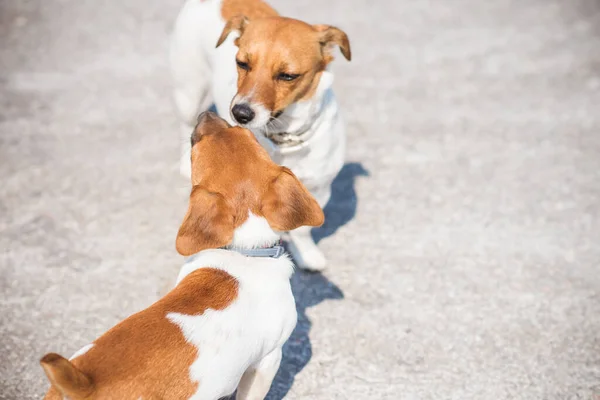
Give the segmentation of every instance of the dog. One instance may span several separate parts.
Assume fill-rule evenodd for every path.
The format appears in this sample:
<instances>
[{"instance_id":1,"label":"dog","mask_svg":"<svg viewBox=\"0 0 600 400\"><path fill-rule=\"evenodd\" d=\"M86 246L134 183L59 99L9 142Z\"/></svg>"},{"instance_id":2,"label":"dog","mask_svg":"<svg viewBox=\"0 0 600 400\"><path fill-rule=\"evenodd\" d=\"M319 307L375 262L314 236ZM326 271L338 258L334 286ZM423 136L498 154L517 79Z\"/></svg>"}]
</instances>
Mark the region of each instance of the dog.
<instances>
[{"instance_id":1,"label":"dog","mask_svg":"<svg viewBox=\"0 0 600 400\"><path fill-rule=\"evenodd\" d=\"M182 136L185 143L199 112L207 109L214 103L219 114L231 124L237 124L252 130L276 163L289 167L311 192L323 208L330 198L332 182L344 164L345 146L345 130L332 89L333 75L329 67L333 57L333 47L338 46L346 59L351 60L350 42L345 32L335 27L326 25L311 25L298 20L282 17L262 0L187 0L180 12L175 23L170 50L170 62L174 85L174 99L182 124ZM326 267L326 259L311 237L310 228L304 227L289 233L290 249L299 267L311 270L321 270ZM180 163L181 174L190 176L189 147L183 144Z\"/></svg>"},{"instance_id":2,"label":"dog","mask_svg":"<svg viewBox=\"0 0 600 400\"><path fill-rule=\"evenodd\" d=\"M203 113L192 136L192 189L187 213L177 235L176 248L179 253L190 257L181 269L174 289L148 308L124 320L68 360L53 352L41 358L41 364L51 384L45 400L109 399L128 400L148 399L179 400L184 399L213 400L230 395L237 389L236 400L264 399L280 363L283 345L296 325L297 315L290 284L293 265L280 246L280 232L306 226L320 226L324 220L322 209L308 191L289 169L275 164L250 131L240 127L232 127L214 113Z\"/></svg>"}]
</instances>

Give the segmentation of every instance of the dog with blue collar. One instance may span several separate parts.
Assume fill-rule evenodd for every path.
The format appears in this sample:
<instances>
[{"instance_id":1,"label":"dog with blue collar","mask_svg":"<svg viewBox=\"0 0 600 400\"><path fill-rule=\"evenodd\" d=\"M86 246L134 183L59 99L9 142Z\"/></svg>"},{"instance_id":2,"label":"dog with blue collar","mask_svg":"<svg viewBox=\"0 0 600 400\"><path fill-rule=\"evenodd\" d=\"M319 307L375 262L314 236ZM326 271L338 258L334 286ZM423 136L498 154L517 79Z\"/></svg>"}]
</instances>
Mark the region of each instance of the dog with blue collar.
<instances>
[{"instance_id":1,"label":"dog with blue collar","mask_svg":"<svg viewBox=\"0 0 600 400\"><path fill-rule=\"evenodd\" d=\"M128 318L68 359L51 352L41 359L41 364L51 384L45 400L138 399L219 399L237 391L237 400L264 399L281 361L283 346L295 327L297 319L295 303L289 283L294 267L281 244L281 233L303 226L320 226L325 217L317 202L290 170L274 163L251 132L240 127L233 127L211 112L200 116L192 137L192 188L188 210L176 238L177 251L188 258L182 267L175 287L150 307Z\"/></svg>"}]
</instances>

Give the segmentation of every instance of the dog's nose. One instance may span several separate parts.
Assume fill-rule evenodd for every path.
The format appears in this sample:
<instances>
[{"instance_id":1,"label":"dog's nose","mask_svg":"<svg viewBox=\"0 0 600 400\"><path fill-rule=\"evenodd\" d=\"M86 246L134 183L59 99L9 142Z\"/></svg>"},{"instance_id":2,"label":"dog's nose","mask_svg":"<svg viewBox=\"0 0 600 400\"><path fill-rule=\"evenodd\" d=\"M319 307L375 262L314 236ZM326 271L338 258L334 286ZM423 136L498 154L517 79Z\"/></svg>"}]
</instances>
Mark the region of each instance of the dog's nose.
<instances>
[{"instance_id":1,"label":"dog's nose","mask_svg":"<svg viewBox=\"0 0 600 400\"><path fill-rule=\"evenodd\" d=\"M248 104L236 104L232 109L232 113L236 121L242 124L245 124L253 120L255 114Z\"/></svg>"}]
</instances>

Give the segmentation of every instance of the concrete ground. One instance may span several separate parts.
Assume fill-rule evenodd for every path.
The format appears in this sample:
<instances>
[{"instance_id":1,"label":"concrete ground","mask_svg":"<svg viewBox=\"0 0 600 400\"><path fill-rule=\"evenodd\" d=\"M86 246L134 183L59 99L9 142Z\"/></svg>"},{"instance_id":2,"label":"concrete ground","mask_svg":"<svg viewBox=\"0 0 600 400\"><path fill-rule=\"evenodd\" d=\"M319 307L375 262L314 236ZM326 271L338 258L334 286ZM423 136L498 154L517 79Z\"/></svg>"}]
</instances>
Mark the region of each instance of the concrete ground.
<instances>
[{"instance_id":1,"label":"concrete ground","mask_svg":"<svg viewBox=\"0 0 600 400\"><path fill-rule=\"evenodd\" d=\"M271 2L283 13L313 22L340 25L351 37L354 61L337 61L337 93L348 123L348 165L335 183L326 226L315 234L332 264L324 276L298 273L292 278L301 321L287 346L284 362L269 399L316 399L600 399L600 3L596 0L436 0L419 2L402 0L280 0ZM186 208L188 183L178 176L178 128L171 101L166 59L167 37L181 1L3 0L0 4L0 399L39 399L48 385L36 361L49 350L69 355L126 316L152 303L183 262L174 249L175 234Z\"/></svg>"}]
</instances>

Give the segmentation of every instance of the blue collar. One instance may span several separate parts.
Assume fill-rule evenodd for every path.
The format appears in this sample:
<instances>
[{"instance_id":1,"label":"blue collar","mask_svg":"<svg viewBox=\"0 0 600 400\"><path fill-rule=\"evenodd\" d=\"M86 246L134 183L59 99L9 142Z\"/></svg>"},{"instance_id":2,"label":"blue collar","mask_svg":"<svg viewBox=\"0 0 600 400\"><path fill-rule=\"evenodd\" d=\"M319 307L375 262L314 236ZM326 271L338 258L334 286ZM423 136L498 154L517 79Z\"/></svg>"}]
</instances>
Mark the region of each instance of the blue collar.
<instances>
[{"instance_id":1,"label":"blue collar","mask_svg":"<svg viewBox=\"0 0 600 400\"><path fill-rule=\"evenodd\" d=\"M258 257L279 258L285 253L285 249L282 245L282 241L280 240L269 247L255 248L245 249L247 248L233 247L227 246L220 249L234 251L244 256L249 257Z\"/></svg>"},{"instance_id":2,"label":"blue collar","mask_svg":"<svg viewBox=\"0 0 600 400\"><path fill-rule=\"evenodd\" d=\"M247 257L257 257L274 258L278 258L285 254L285 249L282 244L281 239L270 247L258 248L254 248L248 249L236 247L222 247L218 249L221 250L233 251ZM184 264L186 264L194 261L201 252L192 255L186 258Z\"/></svg>"},{"instance_id":3,"label":"blue collar","mask_svg":"<svg viewBox=\"0 0 600 400\"><path fill-rule=\"evenodd\" d=\"M281 239L273 245L272 246L260 248L251 248L249 249L237 247L232 247L228 246L219 248L220 250L224 250L233 251L247 257L259 257L274 258L278 258L285 254L285 249L282 244ZM193 261L199 253L197 253L186 258L186 263Z\"/></svg>"},{"instance_id":4,"label":"blue collar","mask_svg":"<svg viewBox=\"0 0 600 400\"><path fill-rule=\"evenodd\" d=\"M285 252L284 246L279 245L275 245L271 247L246 249L231 247L223 248L221 249L227 250L234 251L244 256L249 257L259 257L278 258L282 256Z\"/></svg>"}]
</instances>

